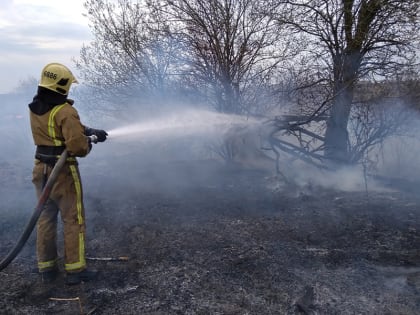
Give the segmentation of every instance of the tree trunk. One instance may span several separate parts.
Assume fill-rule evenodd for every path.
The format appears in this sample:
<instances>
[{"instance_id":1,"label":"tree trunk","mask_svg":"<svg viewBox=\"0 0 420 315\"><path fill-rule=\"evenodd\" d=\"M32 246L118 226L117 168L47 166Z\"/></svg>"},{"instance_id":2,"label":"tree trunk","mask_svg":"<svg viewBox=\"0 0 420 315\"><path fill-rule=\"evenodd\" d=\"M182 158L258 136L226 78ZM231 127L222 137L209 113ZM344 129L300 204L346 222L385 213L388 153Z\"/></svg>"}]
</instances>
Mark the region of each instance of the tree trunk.
<instances>
[{"instance_id":1,"label":"tree trunk","mask_svg":"<svg viewBox=\"0 0 420 315\"><path fill-rule=\"evenodd\" d=\"M334 162L340 164L346 164L349 160L349 138L347 128L351 107L353 94L352 87L344 87L335 98L332 107L330 116L327 121L327 126L325 136L325 157Z\"/></svg>"},{"instance_id":2,"label":"tree trunk","mask_svg":"<svg viewBox=\"0 0 420 315\"><path fill-rule=\"evenodd\" d=\"M346 164L350 161L349 150L349 136L347 128L354 94L354 88L357 78L357 74L360 64L361 57L359 52L355 52L351 53L344 53L335 65L336 65L335 74L335 83L333 103L329 117L327 121L324 146L325 144L325 157L334 163L341 164Z\"/></svg>"}]
</instances>

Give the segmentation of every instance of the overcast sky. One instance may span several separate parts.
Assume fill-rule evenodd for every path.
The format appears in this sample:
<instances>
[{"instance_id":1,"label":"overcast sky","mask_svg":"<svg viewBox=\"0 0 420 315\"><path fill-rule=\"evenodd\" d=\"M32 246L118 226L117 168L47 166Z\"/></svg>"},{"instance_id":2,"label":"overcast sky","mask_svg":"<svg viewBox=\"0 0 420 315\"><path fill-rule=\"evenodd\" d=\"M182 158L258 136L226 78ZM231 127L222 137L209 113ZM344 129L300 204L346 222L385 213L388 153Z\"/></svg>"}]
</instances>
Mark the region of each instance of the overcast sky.
<instances>
[{"instance_id":1,"label":"overcast sky","mask_svg":"<svg viewBox=\"0 0 420 315\"><path fill-rule=\"evenodd\" d=\"M74 64L73 59L79 57L80 50L83 44L87 44L93 39L88 24L88 20L82 15L85 11L83 6L84 0L69 0L65 1L51 0L0 0L0 94L9 92L18 86L20 81L32 77L39 78L42 69L47 63L54 62L64 63L77 74Z\"/></svg>"}]
</instances>

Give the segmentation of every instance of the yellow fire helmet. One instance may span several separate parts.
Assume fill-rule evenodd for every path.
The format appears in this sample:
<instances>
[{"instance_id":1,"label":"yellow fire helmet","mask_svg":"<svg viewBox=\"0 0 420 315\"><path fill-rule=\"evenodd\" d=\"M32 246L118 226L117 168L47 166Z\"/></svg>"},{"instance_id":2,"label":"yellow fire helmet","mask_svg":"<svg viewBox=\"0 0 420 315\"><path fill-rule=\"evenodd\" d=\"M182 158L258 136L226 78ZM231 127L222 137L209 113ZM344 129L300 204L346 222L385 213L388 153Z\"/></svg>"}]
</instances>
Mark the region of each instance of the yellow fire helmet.
<instances>
[{"instance_id":1,"label":"yellow fire helmet","mask_svg":"<svg viewBox=\"0 0 420 315\"><path fill-rule=\"evenodd\" d=\"M41 78L39 86L59 93L63 95L68 95L69 90L72 83L78 83L78 82L70 70L65 66L59 63L50 63L44 67L41 74Z\"/></svg>"}]
</instances>

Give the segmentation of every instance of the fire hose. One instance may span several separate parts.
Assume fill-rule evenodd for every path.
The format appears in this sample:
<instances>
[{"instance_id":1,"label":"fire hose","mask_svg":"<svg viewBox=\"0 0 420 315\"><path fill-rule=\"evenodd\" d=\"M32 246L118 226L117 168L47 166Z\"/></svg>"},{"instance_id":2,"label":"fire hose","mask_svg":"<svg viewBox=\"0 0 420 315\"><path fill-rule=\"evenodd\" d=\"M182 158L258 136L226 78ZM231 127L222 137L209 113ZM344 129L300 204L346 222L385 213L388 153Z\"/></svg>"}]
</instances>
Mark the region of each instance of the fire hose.
<instances>
[{"instance_id":1,"label":"fire hose","mask_svg":"<svg viewBox=\"0 0 420 315\"><path fill-rule=\"evenodd\" d=\"M30 219L25 228L14 248L12 248L5 258L0 262L0 271L7 267L19 253L27 241L33 230L48 199L55 182L61 170L65 163L68 156L67 150L64 150L52 170L50 175L47 180L44 186L35 208ZM97 137L93 135L88 137L91 143L97 143Z\"/></svg>"}]
</instances>

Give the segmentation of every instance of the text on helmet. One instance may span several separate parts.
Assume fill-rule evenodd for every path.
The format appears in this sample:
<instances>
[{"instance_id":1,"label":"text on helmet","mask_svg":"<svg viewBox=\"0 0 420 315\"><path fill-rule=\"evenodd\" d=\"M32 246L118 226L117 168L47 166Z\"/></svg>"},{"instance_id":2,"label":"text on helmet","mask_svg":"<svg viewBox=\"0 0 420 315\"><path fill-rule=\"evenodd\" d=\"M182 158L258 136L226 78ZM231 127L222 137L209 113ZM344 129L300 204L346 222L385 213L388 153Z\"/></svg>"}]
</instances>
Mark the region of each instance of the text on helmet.
<instances>
[{"instance_id":1,"label":"text on helmet","mask_svg":"<svg viewBox=\"0 0 420 315\"><path fill-rule=\"evenodd\" d=\"M44 71L44 74L43 72L44 77L45 77L56 80L57 78L57 74L49 71Z\"/></svg>"}]
</instances>

